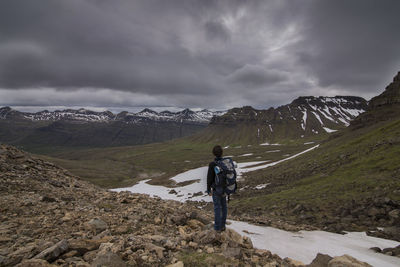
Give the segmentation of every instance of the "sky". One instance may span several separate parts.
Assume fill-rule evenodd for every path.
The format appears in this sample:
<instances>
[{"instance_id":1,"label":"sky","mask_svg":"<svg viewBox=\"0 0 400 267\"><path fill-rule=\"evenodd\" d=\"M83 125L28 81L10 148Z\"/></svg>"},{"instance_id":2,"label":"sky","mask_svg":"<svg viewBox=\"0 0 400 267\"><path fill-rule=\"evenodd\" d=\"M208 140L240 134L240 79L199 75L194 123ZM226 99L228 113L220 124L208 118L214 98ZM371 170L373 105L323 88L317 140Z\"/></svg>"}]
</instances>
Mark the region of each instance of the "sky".
<instances>
[{"instance_id":1,"label":"sky","mask_svg":"<svg viewBox=\"0 0 400 267\"><path fill-rule=\"evenodd\" d=\"M399 16L400 0L340 0L330 1L308 0L136 0L0 0L0 106L39 107L51 106L112 108L159 107L204 108L220 110L248 105L258 108L270 108L289 103L299 96L319 96L356 95L368 99L381 93L400 69L400 21Z\"/></svg>"}]
</instances>

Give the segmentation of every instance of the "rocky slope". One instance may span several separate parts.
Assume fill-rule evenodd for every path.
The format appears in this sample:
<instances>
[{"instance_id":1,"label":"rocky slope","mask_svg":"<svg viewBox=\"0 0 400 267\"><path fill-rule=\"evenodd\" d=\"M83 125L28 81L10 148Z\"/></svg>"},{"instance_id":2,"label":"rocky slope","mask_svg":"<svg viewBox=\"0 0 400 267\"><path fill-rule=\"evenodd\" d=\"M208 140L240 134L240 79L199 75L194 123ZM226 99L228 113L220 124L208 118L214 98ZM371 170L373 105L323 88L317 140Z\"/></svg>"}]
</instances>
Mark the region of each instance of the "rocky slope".
<instances>
[{"instance_id":1,"label":"rocky slope","mask_svg":"<svg viewBox=\"0 0 400 267\"><path fill-rule=\"evenodd\" d=\"M147 109L137 113L122 112L116 115L108 111L104 112L96 112L84 109L55 111L54 112L44 111L33 113L19 112L8 107L0 108L0 141L6 143L22 147L27 150L40 153L46 150L56 147L85 147L89 148L146 144L165 141L190 135L206 127L213 116L221 115L221 112L213 112L206 110L195 112L188 109L176 113L165 111L160 113Z\"/></svg>"},{"instance_id":2,"label":"rocky slope","mask_svg":"<svg viewBox=\"0 0 400 267\"><path fill-rule=\"evenodd\" d=\"M289 104L281 106L276 109L272 108L265 110L258 110L251 107L235 108L230 110L222 116L216 117L212 119L209 127L196 136L198 140L216 141L226 143L257 144L268 142L270 143L288 140L306 138L314 140L348 126L352 120L365 111L367 107L367 103L365 99L359 97L349 96L323 97L310 97L299 97Z\"/></svg>"},{"instance_id":3,"label":"rocky slope","mask_svg":"<svg viewBox=\"0 0 400 267\"><path fill-rule=\"evenodd\" d=\"M203 264L209 265L225 263L235 266L242 264L257 264L269 266L291 266L289 259L285 261L267 251L257 250L253 248L250 240L231 230L218 234L211 230L209 214L190 206L177 202L150 198L144 195L125 193L116 193L103 190L85 182L52 164L33 157L12 147L1 145L0 150L0 234L0 266L66 266L162 266L173 263L179 266L179 261L196 263L200 259L204 260Z\"/></svg>"}]
</instances>

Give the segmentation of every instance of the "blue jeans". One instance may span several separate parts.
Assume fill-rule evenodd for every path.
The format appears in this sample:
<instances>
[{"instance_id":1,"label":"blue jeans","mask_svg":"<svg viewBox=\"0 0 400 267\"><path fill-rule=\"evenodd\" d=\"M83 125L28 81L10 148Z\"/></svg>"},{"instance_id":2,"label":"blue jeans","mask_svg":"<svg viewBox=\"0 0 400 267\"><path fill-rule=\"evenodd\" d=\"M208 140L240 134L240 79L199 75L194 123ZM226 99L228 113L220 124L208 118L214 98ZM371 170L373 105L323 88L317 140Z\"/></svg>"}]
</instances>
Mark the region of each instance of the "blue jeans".
<instances>
[{"instance_id":1,"label":"blue jeans","mask_svg":"<svg viewBox=\"0 0 400 267\"><path fill-rule=\"evenodd\" d=\"M213 197L214 213L214 220L215 218L214 229L217 231L221 231L221 230L225 229L226 220L227 216L227 208L226 195L220 195L215 192L213 192L212 199Z\"/></svg>"}]
</instances>

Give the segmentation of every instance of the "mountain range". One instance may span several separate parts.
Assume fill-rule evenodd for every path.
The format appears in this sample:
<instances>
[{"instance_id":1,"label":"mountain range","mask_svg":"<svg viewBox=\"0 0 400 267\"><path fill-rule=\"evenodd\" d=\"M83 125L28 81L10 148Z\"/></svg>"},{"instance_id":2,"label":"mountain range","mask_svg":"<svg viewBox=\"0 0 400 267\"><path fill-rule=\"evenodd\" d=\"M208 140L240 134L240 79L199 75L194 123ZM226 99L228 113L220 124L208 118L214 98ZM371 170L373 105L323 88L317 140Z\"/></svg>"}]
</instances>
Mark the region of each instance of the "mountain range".
<instances>
[{"instance_id":1,"label":"mountain range","mask_svg":"<svg viewBox=\"0 0 400 267\"><path fill-rule=\"evenodd\" d=\"M71 109L51 111L46 110L35 113L25 113L4 106L0 111L0 142L7 143L24 147L25 149L37 151L37 149L41 150L44 146L55 147L61 146L66 147L101 147L144 144L164 141L193 134L206 127L213 116L222 115L223 111L212 112L208 110L194 111L188 109L178 112L163 111L159 113L149 109L145 109L137 113L123 112L115 114L109 111L99 112L83 109L75 110Z\"/></svg>"},{"instance_id":2,"label":"mountain range","mask_svg":"<svg viewBox=\"0 0 400 267\"><path fill-rule=\"evenodd\" d=\"M297 98L289 104L281 106L277 108L271 108L264 110L258 110L248 106L241 108L235 108L230 110L222 116L213 117L208 128L196 135L195 139L209 142L213 142L227 144L253 144L281 142L299 139L310 139L314 140L323 138L328 134L344 128L348 126L352 120L367 109L367 101L360 97L350 96L320 97L309 96Z\"/></svg>"},{"instance_id":3,"label":"mountain range","mask_svg":"<svg viewBox=\"0 0 400 267\"><path fill-rule=\"evenodd\" d=\"M35 113L22 112L6 107L0 108L0 142L16 145L33 152L42 152L45 146L53 149L57 147L102 147L136 145L160 142L192 135L194 140L203 142L230 143L259 143L308 138L323 138L327 134L346 127L355 117L366 110L367 101L360 97L351 96L319 97L308 96L295 99L292 103L275 108L271 108L264 110L258 110L248 106L240 108L234 108L227 111L210 111L205 109L200 111L194 111L187 109L177 112L164 111L159 113L150 109L145 109L137 113L123 112L116 114L109 111L99 112L83 109L74 110L70 109L51 111L46 110Z\"/></svg>"},{"instance_id":4,"label":"mountain range","mask_svg":"<svg viewBox=\"0 0 400 267\"><path fill-rule=\"evenodd\" d=\"M109 111L98 112L89 110L83 108L76 110L70 109L50 111L46 110L34 113L22 112L13 109L9 107L0 108L0 119L26 120L35 121L63 121L87 123L94 122L107 122L109 123L117 121L129 124L136 124L145 123L150 121L165 122L191 123L208 124L212 117L221 115L225 113L224 111L210 111L205 109L200 111L193 111L189 109L185 109L179 112L173 112L169 111L157 112L148 108L136 113L132 113L125 111L115 114Z\"/></svg>"}]
</instances>

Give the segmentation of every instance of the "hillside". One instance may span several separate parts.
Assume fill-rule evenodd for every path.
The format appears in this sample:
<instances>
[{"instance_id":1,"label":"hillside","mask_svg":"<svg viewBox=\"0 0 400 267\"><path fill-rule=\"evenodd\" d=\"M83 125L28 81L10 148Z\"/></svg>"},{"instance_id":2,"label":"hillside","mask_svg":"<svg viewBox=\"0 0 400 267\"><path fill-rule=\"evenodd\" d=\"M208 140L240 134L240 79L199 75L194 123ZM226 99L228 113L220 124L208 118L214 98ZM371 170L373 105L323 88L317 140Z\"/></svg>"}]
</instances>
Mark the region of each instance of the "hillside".
<instances>
[{"instance_id":1,"label":"hillside","mask_svg":"<svg viewBox=\"0 0 400 267\"><path fill-rule=\"evenodd\" d=\"M258 264L274 266L292 266L289 259L285 261L265 250L254 249L250 239L242 236L230 229L219 235L210 229L210 214L189 205L173 201L164 201L143 195L124 192L118 193L106 191L83 181L63 169L9 146L1 145L0 150L0 220L0 266L39 266L44 267L59 266L163 266L173 263L179 264L173 266L197 266L216 265L224 263L232 266Z\"/></svg>"},{"instance_id":2,"label":"hillside","mask_svg":"<svg viewBox=\"0 0 400 267\"><path fill-rule=\"evenodd\" d=\"M349 127L334 134L317 149L294 160L266 169L255 172L245 176L240 186L248 185L269 184L261 190L243 191L232 204L235 208L235 213L242 216L255 217L261 222L268 223L268 217L280 217L291 220L295 223L307 223L332 231L353 230L372 230L374 234L389 237L400 241L400 170L399 166L400 154L400 102L398 97L400 93L400 72L381 95L372 99L367 111L355 119ZM385 227L383 231L378 231L376 227Z\"/></svg>"},{"instance_id":3,"label":"hillside","mask_svg":"<svg viewBox=\"0 0 400 267\"><path fill-rule=\"evenodd\" d=\"M192 140L206 142L215 142L225 144L255 144L281 142L287 142L297 140L320 140L326 138L328 134L344 128L349 125L353 119L366 110L367 106L366 100L360 97L348 96L324 97L316 97L311 96L296 98L292 103L275 108L270 108L266 110L258 110L251 107L235 108L230 110L225 114L221 116L212 118L209 127L194 136Z\"/></svg>"},{"instance_id":4,"label":"hillside","mask_svg":"<svg viewBox=\"0 0 400 267\"><path fill-rule=\"evenodd\" d=\"M49 151L60 150L73 147L78 148L104 147L145 144L164 141L191 135L206 127L213 116L220 116L224 112L212 112L207 110L193 111L188 109L178 112L165 111L160 113L147 109L137 113L122 112L118 114L114 114L108 111L102 112L96 112L84 109L74 110L70 109L32 113L19 112L8 107L0 108L0 142L19 146L27 150L45 154Z\"/></svg>"}]
</instances>

